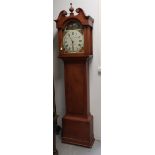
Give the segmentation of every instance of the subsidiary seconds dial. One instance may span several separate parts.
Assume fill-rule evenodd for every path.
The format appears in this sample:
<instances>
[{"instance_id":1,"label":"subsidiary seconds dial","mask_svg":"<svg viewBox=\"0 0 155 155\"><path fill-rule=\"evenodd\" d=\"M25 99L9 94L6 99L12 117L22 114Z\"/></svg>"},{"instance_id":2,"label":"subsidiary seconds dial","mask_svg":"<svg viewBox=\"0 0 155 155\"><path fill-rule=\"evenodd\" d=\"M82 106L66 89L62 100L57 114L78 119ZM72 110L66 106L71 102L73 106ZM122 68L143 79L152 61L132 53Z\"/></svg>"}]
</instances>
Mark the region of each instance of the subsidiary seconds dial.
<instances>
[{"instance_id":1,"label":"subsidiary seconds dial","mask_svg":"<svg viewBox=\"0 0 155 155\"><path fill-rule=\"evenodd\" d=\"M63 39L63 49L64 47L65 51L70 52L79 52L84 46L84 38L82 33L77 30L66 30L66 32Z\"/></svg>"}]
</instances>

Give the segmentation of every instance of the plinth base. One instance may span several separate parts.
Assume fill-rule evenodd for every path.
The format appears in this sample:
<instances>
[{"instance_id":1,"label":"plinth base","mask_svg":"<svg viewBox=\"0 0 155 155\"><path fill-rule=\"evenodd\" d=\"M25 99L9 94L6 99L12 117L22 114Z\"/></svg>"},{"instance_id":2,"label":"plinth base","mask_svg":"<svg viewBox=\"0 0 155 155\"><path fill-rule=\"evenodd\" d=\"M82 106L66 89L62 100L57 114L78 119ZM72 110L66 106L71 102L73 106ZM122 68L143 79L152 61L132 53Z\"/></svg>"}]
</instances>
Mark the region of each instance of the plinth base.
<instances>
[{"instance_id":1,"label":"plinth base","mask_svg":"<svg viewBox=\"0 0 155 155\"><path fill-rule=\"evenodd\" d=\"M90 115L86 117L76 116L69 115L67 115L63 117L62 122L63 126L62 131L62 142L65 143L73 144L82 146L91 148L93 144L95 139L94 140L93 127L93 117L94 116Z\"/></svg>"}]
</instances>

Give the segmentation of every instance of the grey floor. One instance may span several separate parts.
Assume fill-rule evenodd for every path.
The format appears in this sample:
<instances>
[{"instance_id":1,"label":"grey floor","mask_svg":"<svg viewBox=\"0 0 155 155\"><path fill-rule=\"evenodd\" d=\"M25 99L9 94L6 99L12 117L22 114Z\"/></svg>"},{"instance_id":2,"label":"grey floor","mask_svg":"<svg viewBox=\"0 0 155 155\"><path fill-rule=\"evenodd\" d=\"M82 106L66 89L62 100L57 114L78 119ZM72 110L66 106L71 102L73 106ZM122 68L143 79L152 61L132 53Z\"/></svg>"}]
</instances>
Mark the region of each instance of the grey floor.
<instances>
[{"instance_id":1,"label":"grey floor","mask_svg":"<svg viewBox=\"0 0 155 155\"><path fill-rule=\"evenodd\" d=\"M94 143L93 147L91 148L87 148L74 145L72 145L61 143L61 139L60 136L57 136L57 140L56 138L57 142L56 142L58 153L59 151L59 155L101 155L101 145L100 141L96 140Z\"/></svg>"}]
</instances>

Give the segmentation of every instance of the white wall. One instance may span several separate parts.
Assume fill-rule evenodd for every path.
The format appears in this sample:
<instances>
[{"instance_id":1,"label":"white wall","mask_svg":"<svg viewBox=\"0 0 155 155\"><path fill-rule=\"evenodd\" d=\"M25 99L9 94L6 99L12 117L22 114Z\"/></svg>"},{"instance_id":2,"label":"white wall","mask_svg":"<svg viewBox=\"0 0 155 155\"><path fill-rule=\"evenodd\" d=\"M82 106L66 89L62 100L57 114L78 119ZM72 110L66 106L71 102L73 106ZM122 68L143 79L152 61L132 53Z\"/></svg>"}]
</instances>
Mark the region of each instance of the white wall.
<instances>
[{"instance_id":1,"label":"white wall","mask_svg":"<svg viewBox=\"0 0 155 155\"><path fill-rule=\"evenodd\" d=\"M53 38L52 33L52 11L52 1L46 0L28 0L24 1L14 0L15 1L9 0L5 1L0 1L0 155L7 155L11 154L20 155L49 155L53 154L52 147L53 138L52 136L53 132L52 121L53 120L52 101L53 92L52 81L53 74L52 69L52 54L53 50L52 45Z\"/></svg>"},{"instance_id":2,"label":"white wall","mask_svg":"<svg viewBox=\"0 0 155 155\"><path fill-rule=\"evenodd\" d=\"M74 3L73 4L74 9L78 8L79 7L83 8L86 14L92 16L94 19L93 41L93 48L94 54L93 58L90 62L90 110L94 117L94 134L96 139L100 139L101 137L101 76L98 72L98 68L100 67L100 52L101 54L100 43L100 1L98 0L93 1L87 0L80 0L76 1L74 0L70 1L66 0L56 0L54 1L53 14L55 20L58 16L58 15L61 10L66 10L68 13L68 10L70 6L70 2ZM63 64L62 60L58 59L57 56L58 52L57 45L57 31L55 23L54 22L53 29L54 45L53 43L54 48L53 53L54 51L54 70L53 68L55 79L56 99L57 108L57 112L60 116L58 121L60 125L61 123L61 119L64 114L65 110L64 87Z\"/></svg>"},{"instance_id":3,"label":"white wall","mask_svg":"<svg viewBox=\"0 0 155 155\"><path fill-rule=\"evenodd\" d=\"M103 24L102 28L103 30L102 39L104 55L102 61L104 66L103 71L102 88L104 97L103 98L103 107L102 111L103 119L103 139L102 143L104 155L155 155L155 81L155 8L155 0L132 0L128 1L120 0L104 0L102 6Z\"/></svg>"}]
</instances>

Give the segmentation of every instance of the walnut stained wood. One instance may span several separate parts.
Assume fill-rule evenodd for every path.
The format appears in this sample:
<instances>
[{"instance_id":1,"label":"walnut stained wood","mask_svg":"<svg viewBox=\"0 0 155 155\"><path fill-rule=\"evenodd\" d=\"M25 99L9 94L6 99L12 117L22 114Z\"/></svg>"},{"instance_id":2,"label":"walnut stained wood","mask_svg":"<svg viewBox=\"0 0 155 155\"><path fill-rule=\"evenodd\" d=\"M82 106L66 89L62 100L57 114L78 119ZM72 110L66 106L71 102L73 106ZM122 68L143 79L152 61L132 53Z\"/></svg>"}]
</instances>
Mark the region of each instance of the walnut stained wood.
<instances>
[{"instance_id":1,"label":"walnut stained wood","mask_svg":"<svg viewBox=\"0 0 155 155\"><path fill-rule=\"evenodd\" d=\"M89 60L93 54L92 35L93 25L94 21L92 17L85 15L84 11L80 8L76 9L76 15L74 15L74 9L71 5L70 11L70 15L68 17L66 11L64 10L60 12L57 20L55 20L58 31L58 41L59 53L58 57L64 61L65 93L66 113L62 120L62 142L67 143L79 145L86 147L92 147L94 142L93 123L93 117L90 113L89 100ZM84 47L82 52L77 52L71 53L64 50L62 45L63 41L63 32L66 25L72 21L76 21L80 22L84 29Z\"/></svg>"}]
</instances>

